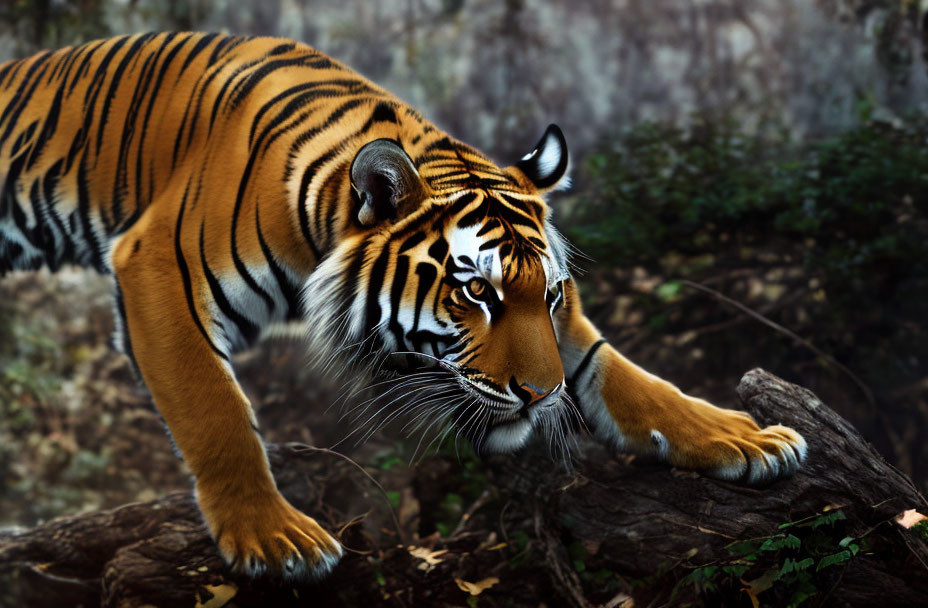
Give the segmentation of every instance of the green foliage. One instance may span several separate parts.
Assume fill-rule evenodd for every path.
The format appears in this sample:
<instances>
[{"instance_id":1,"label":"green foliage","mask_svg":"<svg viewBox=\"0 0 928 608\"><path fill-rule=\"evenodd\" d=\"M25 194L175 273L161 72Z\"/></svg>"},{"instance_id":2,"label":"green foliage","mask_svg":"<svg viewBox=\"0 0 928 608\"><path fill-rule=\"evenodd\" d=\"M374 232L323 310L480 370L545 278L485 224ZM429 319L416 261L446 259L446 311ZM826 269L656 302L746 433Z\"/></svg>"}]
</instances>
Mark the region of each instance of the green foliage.
<instances>
[{"instance_id":1,"label":"green foliage","mask_svg":"<svg viewBox=\"0 0 928 608\"><path fill-rule=\"evenodd\" d=\"M42 402L57 390L61 382L59 378L60 356L58 346L37 324L24 323L15 318L14 312L5 305L0 311L0 416L9 431L26 430L32 426L35 405Z\"/></svg>"},{"instance_id":2,"label":"green foliage","mask_svg":"<svg viewBox=\"0 0 928 608\"><path fill-rule=\"evenodd\" d=\"M928 147L924 146L928 126L918 123L902 128L871 120L840 136L803 145L739 133L733 124L704 123L688 130L649 122L633 129L613 145L589 155L586 166L587 191L568 214L569 236L583 251L603 264L626 266L636 264L653 265L670 250L689 256L739 248L793 244L809 269L822 272L834 280L849 281L872 276L877 266L885 273L909 274L913 263L924 269L928 245L916 216L928 210Z\"/></svg>"},{"instance_id":3,"label":"green foliage","mask_svg":"<svg viewBox=\"0 0 928 608\"><path fill-rule=\"evenodd\" d=\"M694 568L681 579L677 586L689 586L705 596L712 596L740 589L755 598L760 594L776 597L775 605L798 606L830 587L831 574L822 570L843 566L865 549L866 540L841 534L842 523L846 518L841 509L824 512L795 522L782 523L777 534L734 542L727 546L731 559Z\"/></svg>"},{"instance_id":4,"label":"green foliage","mask_svg":"<svg viewBox=\"0 0 928 608\"><path fill-rule=\"evenodd\" d=\"M928 544L928 520L924 520L914 525L911 529L923 540Z\"/></svg>"}]
</instances>

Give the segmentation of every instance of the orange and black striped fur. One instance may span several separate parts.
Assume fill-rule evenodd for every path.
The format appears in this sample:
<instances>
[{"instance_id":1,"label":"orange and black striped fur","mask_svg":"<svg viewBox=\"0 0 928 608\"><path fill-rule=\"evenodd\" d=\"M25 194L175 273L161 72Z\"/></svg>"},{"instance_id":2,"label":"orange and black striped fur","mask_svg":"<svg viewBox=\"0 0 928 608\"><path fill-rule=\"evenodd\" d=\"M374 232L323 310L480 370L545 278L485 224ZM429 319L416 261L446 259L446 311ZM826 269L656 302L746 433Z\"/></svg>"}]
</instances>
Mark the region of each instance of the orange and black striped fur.
<instances>
[{"instance_id":1,"label":"orange and black striped fur","mask_svg":"<svg viewBox=\"0 0 928 608\"><path fill-rule=\"evenodd\" d=\"M793 473L805 455L805 441L793 430L779 426L761 429L744 413L716 408L641 370L608 345L582 313L576 287L568 272L566 246L552 226L544 195L564 182L568 151L561 131L551 125L534 151L505 169L435 127L394 96L310 47L287 40L169 32L105 39L0 65L0 272L76 263L115 275L119 344L137 366L195 479L200 509L223 555L239 570L301 578L325 574L342 553L338 542L276 492L251 408L230 367L230 353L250 346L272 322L305 319L312 353L360 369L366 379L386 372L399 379L386 399L409 397L400 410L449 420L481 450L515 450L537 429L562 442L576 409L597 436L621 449L655 453L676 465L701 469L720 477L755 482Z\"/></svg>"}]
</instances>

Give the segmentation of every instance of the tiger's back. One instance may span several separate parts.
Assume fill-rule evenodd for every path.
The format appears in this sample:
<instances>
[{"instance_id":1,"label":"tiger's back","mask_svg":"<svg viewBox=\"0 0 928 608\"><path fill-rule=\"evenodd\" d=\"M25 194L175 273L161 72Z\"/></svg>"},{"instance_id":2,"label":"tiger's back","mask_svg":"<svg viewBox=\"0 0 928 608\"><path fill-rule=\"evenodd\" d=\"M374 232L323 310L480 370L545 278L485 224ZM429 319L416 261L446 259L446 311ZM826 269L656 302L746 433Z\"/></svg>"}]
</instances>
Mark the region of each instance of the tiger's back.
<instances>
[{"instance_id":1,"label":"tiger's back","mask_svg":"<svg viewBox=\"0 0 928 608\"><path fill-rule=\"evenodd\" d=\"M287 195L282 177L262 175L257 162L246 168L250 151L266 159L293 152L276 146L301 135L291 128L338 104L338 98L363 93L384 98L389 95L309 47L291 41L194 33L139 34L97 41L0 64L0 272L74 263L111 271L110 248L113 239L128 230L154 201L174 184L196 176L198 189L208 188L221 205L231 205L236 197L234 176L246 170L250 181L274 180L261 186L266 196L282 201ZM293 262L303 267L315 260L299 259Z\"/></svg>"}]
</instances>

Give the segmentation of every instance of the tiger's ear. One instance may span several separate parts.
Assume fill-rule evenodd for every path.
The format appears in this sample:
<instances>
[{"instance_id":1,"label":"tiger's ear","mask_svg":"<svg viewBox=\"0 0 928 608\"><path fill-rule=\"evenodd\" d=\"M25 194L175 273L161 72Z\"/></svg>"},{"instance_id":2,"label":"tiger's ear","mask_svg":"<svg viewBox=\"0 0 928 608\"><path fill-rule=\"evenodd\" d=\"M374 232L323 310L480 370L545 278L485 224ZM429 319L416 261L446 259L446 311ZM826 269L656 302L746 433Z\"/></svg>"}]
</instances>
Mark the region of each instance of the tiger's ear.
<instances>
[{"instance_id":1,"label":"tiger's ear","mask_svg":"<svg viewBox=\"0 0 928 608\"><path fill-rule=\"evenodd\" d=\"M363 146L355 156L350 169L351 186L359 202L358 221L366 227L381 221L400 218L412 211L425 195L426 187L413 162L403 148L392 139L377 139Z\"/></svg>"},{"instance_id":2,"label":"tiger's ear","mask_svg":"<svg viewBox=\"0 0 928 608\"><path fill-rule=\"evenodd\" d=\"M570 179L566 177L569 159L566 140L560 128L554 124L550 124L533 151L526 155L515 165L532 183L541 193L568 188Z\"/></svg>"}]
</instances>

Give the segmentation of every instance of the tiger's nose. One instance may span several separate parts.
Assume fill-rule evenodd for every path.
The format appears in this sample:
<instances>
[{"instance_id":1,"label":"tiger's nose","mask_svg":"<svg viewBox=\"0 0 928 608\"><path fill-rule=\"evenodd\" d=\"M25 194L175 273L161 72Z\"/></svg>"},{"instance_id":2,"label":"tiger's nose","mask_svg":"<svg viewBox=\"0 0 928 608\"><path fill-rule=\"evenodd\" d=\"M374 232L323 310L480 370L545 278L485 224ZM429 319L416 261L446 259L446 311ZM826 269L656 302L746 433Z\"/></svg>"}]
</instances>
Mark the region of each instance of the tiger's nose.
<instances>
[{"instance_id":1,"label":"tiger's nose","mask_svg":"<svg viewBox=\"0 0 928 608\"><path fill-rule=\"evenodd\" d=\"M523 401L524 405L529 406L534 404L551 395L557 394L563 385L563 380L556 385L551 390L546 391L530 383L522 383L517 385L514 378L510 381L510 387L517 396Z\"/></svg>"}]
</instances>

